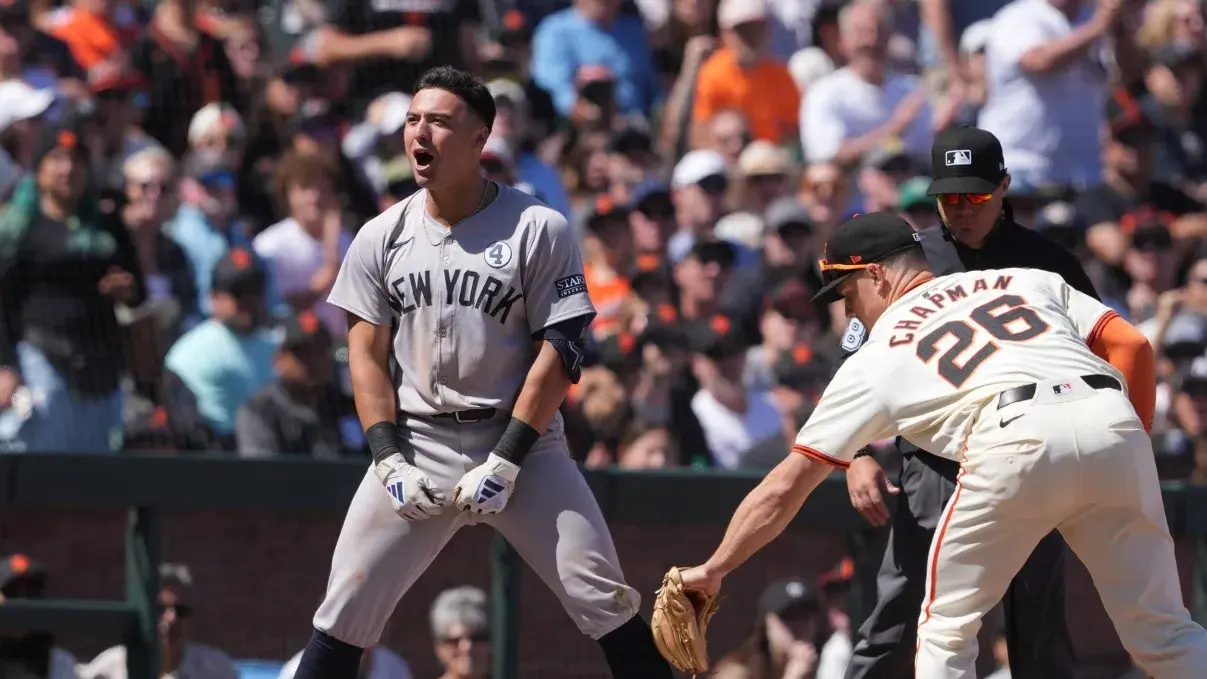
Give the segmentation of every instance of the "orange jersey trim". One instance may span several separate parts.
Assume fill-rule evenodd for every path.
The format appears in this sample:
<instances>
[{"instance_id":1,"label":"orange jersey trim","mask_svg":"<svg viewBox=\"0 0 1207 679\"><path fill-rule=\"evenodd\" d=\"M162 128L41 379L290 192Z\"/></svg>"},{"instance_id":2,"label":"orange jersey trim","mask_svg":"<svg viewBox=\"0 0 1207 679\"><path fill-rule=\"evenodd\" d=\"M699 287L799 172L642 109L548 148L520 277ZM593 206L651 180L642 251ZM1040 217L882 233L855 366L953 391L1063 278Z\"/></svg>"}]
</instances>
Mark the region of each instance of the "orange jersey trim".
<instances>
[{"instance_id":1,"label":"orange jersey trim","mask_svg":"<svg viewBox=\"0 0 1207 679\"><path fill-rule=\"evenodd\" d=\"M792 446L791 452L803 455L813 460L835 467L845 470L849 468L850 463L831 456L804 445L796 444Z\"/></svg>"},{"instance_id":2,"label":"orange jersey trim","mask_svg":"<svg viewBox=\"0 0 1207 679\"><path fill-rule=\"evenodd\" d=\"M1095 324L1085 341L1088 346L1093 346L1099 339L1106 325L1112 320L1120 316L1113 310L1108 310Z\"/></svg>"}]
</instances>

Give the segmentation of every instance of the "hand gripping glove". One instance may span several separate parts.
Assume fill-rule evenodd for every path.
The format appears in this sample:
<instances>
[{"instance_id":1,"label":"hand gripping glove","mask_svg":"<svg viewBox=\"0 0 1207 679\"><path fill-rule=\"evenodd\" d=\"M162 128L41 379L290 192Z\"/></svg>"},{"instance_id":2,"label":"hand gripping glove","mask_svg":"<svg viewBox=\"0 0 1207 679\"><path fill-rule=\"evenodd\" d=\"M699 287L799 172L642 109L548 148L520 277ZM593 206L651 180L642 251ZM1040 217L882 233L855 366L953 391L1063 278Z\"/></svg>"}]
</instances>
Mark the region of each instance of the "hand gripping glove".
<instances>
[{"instance_id":1,"label":"hand gripping glove","mask_svg":"<svg viewBox=\"0 0 1207 679\"><path fill-rule=\"evenodd\" d=\"M440 514L448 503L448 494L437 487L429 477L416 467L408 463L401 454L395 453L383 459L374 466L374 472L381 481L390 499L394 511L401 517L409 521L420 521Z\"/></svg>"},{"instance_id":2,"label":"hand gripping glove","mask_svg":"<svg viewBox=\"0 0 1207 679\"><path fill-rule=\"evenodd\" d=\"M456 485L453 491L453 501L460 510L483 514L496 514L504 509L514 488L520 467L491 452L485 462L467 472Z\"/></svg>"},{"instance_id":3,"label":"hand gripping glove","mask_svg":"<svg viewBox=\"0 0 1207 679\"><path fill-rule=\"evenodd\" d=\"M717 596L710 596L701 591L684 588L679 569L673 566L665 575L661 587L657 592L651 624L655 644L664 658L678 670L693 674L706 672L709 667L706 639L707 628L717 609L719 600Z\"/></svg>"}]
</instances>

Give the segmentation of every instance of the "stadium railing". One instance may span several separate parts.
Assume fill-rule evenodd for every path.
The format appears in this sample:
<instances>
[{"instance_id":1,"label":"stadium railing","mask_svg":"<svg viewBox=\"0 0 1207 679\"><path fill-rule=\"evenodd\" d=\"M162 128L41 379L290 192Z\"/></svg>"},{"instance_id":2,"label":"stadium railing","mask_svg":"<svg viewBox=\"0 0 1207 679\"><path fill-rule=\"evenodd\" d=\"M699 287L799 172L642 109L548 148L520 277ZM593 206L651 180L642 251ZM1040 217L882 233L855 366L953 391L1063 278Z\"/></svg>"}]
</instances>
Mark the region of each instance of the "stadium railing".
<instances>
[{"instance_id":1,"label":"stadium railing","mask_svg":"<svg viewBox=\"0 0 1207 679\"><path fill-rule=\"evenodd\" d=\"M125 601L66 599L6 602L0 606L0 633L39 631L56 632L84 628L111 632L128 646L129 679L152 679L158 666L156 647L157 575L160 556L158 514L165 510L306 510L342 514L365 471L363 462L298 459L242 460L222 457L144 454L112 455L29 454L0 456L0 507L37 508L125 509L128 515L125 536ZM688 469L651 471L584 471L609 525L667 527L726 523L738 503L762 476L761 472L720 473ZM521 567L517 555L498 534L491 547L494 611L495 679L517 679ZM853 555L863 548L867 525L850 506L843 478L837 475L827 480L809 501L788 530L801 531L819 528L847 533ZM1164 487L1166 511L1174 535L1207 536L1207 488L1171 482ZM857 578L851 604L856 625L862 619L867 601ZM1195 568L1195 604L1199 610L1207 609L1207 590ZM1207 554L1200 539L1196 560L1201 567Z\"/></svg>"}]
</instances>

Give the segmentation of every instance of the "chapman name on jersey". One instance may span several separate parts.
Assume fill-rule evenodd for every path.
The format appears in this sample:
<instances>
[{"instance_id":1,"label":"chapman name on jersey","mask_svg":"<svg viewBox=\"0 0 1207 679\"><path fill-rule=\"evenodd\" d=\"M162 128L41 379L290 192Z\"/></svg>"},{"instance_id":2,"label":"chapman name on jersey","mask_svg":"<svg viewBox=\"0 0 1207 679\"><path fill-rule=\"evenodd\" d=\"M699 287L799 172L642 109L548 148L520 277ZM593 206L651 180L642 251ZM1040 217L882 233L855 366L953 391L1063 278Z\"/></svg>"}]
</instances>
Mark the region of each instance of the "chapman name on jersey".
<instances>
[{"instance_id":1,"label":"chapman name on jersey","mask_svg":"<svg viewBox=\"0 0 1207 679\"><path fill-rule=\"evenodd\" d=\"M1003 390L1060 377L1105 374L1124 380L1115 368L1086 348L1104 322L1115 314L1100 302L1069 287L1059 275L1027 268L991 271L963 272L921 282L893 303L875 325L860 349L846 360L824 392L821 402L797 437L795 450L819 460L845 468L858 450L871 442L899 434L919 448L959 461L963 442L978 414Z\"/></svg>"}]
</instances>

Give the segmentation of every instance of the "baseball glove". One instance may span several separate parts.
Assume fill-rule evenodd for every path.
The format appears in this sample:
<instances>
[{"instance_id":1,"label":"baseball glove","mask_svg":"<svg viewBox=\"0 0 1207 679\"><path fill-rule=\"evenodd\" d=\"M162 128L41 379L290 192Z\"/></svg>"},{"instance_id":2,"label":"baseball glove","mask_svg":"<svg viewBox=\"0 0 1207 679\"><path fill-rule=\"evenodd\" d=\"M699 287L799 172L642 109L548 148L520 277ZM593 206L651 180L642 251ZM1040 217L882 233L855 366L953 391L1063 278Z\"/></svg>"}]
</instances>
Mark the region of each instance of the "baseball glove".
<instances>
[{"instance_id":1,"label":"baseball glove","mask_svg":"<svg viewBox=\"0 0 1207 679\"><path fill-rule=\"evenodd\" d=\"M706 644L706 634L709 623L718 608L718 597L684 587L679 568L673 566L664 577L661 588L657 591L651 624L655 644L664 658L678 670L690 673L702 673L708 670L709 662Z\"/></svg>"}]
</instances>

